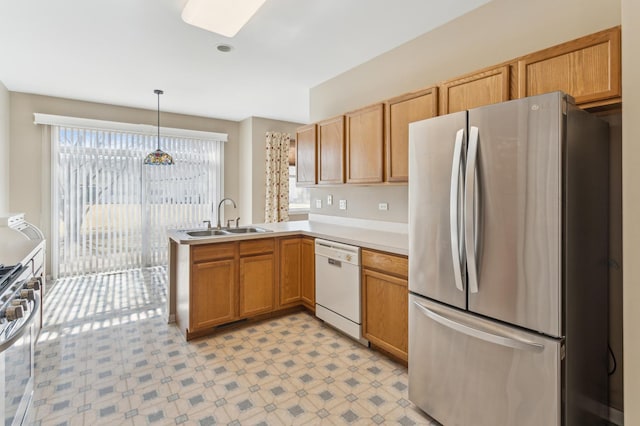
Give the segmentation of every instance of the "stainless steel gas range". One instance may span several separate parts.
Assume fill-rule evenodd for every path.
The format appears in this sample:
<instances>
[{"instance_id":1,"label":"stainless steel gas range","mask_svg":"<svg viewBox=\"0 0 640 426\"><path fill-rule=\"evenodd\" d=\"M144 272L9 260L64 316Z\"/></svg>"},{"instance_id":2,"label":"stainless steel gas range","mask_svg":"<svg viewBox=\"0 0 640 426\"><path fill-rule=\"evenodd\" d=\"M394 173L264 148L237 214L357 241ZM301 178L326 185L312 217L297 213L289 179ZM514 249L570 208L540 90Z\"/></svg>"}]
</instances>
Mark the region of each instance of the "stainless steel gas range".
<instances>
[{"instance_id":1,"label":"stainless steel gas range","mask_svg":"<svg viewBox=\"0 0 640 426\"><path fill-rule=\"evenodd\" d=\"M0 396L0 413L4 413L4 425L18 425L22 424L28 409L33 391L34 373L34 366L33 359L41 315L41 277L34 277L31 265L16 264L9 266L0 265Z\"/></svg>"},{"instance_id":2,"label":"stainless steel gas range","mask_svg":"<svg viewBox=\"0 0 640 426\"><path fill-rule=\"evenodd\" d=\"M35 348L42 322L42 302L45 289L45 255L46 245L41 233L35 226L25 223L22 215L11 215L7 217L0 217L0 417L4 425L16 426L30 423L30 407L34 385L34 358Z\"/></svg>"}]
</instances>

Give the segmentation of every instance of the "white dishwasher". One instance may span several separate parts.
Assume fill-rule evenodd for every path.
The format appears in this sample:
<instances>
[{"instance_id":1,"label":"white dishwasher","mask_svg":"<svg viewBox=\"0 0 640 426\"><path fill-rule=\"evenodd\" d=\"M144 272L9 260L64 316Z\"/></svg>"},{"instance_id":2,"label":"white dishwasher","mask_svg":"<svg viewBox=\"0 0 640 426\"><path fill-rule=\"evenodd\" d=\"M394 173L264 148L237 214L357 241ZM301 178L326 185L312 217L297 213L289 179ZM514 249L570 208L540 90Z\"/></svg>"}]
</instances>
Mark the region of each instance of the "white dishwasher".
<instances>
[{"instance_id":1,"label":"white dishwasher","mask_svg":"<svg viewBox=\"0 0 640 426\"><path fill-rule=\"evenodd\" d=\"M320 239L315 239L316 303L316 316L364 345L368 346L368 341L362 337L362 332L360 286L361 277L360 266L360 247Z\"/></svg>"}]
</instances>

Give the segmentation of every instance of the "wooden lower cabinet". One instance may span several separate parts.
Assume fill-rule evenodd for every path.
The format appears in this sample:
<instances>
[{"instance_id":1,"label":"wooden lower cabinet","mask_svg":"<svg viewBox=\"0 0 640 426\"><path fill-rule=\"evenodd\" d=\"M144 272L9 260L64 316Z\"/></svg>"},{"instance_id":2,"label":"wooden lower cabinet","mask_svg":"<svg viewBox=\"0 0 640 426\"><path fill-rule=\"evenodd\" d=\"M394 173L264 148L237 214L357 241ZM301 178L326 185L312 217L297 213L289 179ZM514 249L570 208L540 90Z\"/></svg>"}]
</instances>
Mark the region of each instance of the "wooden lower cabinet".
<instances>
[{"instance_id":1,"label":"wooden lower cabinet","mask_svg":"<svg viewBox=\"0 0 640 426\"><path fill-rule=\"evenodd\" d=\"M256 238L237 241L188 246L182 245L176 248L178 261L176 291L176 322L188 340L211 333L218 326L240 320L262 317L279 311L287 311L303 306L315 311L315 240L309 237L296 236L283 238Z\"/></svg>"},{"instance_id":2,"label":"wooden lower cabinet","mask_svg":"<svg viewBox=\"0 0 640 426\"><path fill-rule=\"evenodd\" d=\"M301 270L300 266L301 260L301 237L281 239L279 247L280 267L279 305L284 306L301 302Z\"/></svg>"},{"instance_id":3,"label":"wooden lower cabinet","mask_svg":"<svg viewBox=\"0 0 640 426\"><path fill-rule=\"evenodd\" d=\"M315 242L313 238L301 238L301 298L304 305L309 309L315 312Z\"/></svg>"},{"instance_id":4,"label":"wooden lower cabinet","mask_svg":"<svg viewBox=\"0 0 640 426\"><path fill-rule=\"evenodd\" d=\"M408 361L408 301L407 258L368 250L362 250L362 302L363 336L374 345L404 361Z\"/></svg>"},{"instance_id":5,"label":"wooden lower cabinet","mask_svg":"<svg viewBox=\"0 0 640 426\"><path fill-rule=\"evenodd\" d=\"M240 258L239 271L239 313L240 317L246 317L271 312L274 308L274 291L275 287L274 270L274 255L272 253L262 255Z\"/></svg>"},{"instance_id":6,"label":"wooden lower cabinet","mask_svg":"<svg viewBox=\"0 0 640 426\"><path fill-rule=\"evenodd\" d=\"M235 259L212 260L193 264L191 269L192 275L190 306L191 306L189 331L193 332L212 327L224 323L232 321L237 318Z\"/></svg>"}]
</instances>

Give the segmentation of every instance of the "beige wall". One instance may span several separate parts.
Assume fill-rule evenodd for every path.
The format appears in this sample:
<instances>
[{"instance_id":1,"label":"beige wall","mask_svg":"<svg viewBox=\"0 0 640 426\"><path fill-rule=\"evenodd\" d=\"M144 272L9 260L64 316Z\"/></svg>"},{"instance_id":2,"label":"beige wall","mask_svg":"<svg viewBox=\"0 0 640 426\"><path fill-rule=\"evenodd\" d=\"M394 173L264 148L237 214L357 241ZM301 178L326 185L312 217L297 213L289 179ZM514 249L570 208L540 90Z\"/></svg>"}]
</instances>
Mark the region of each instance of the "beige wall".
<instances>
[{"instance_id":1,"label":"beige wall","mask_svg":"<svg viewBox=\"0 0 640 426\"><path fill-rule=\"evenodd\" d=\"M353 217L370 220L377 220L389 222L408 223L408 185L354 186L347 185L313 188L311 190L311 213L344 217ZM339 201L342 199L347 201L347 210L339 210ZM388 210L378 210L379 203L388 203ZM327 199L330 194L333 199L333 204L328 206ZM316 200L321 200L322 208L316 208Z\"/></svg>"},{"instance_id":2,"label":"beige wall","mask_svg":"<svg viewBox=\"0 0 640 426\"><path fill-rule=\"evenodd\" d=\"M0 80L0 213L6 213L9 209L9 174L10 136L10 94L4 85Z\"/></svg>"},{"instance_id":3,"label":"beige wall","mask_svg":"<svg viewBox=\"0 0 640 426\"><path fill-rule=\"evenodd\" d=\"M625 360L624 385L625 425L640 425L640 261L640 226L638 222L640 215L640 122L640 59L640 2L636 0L622 0L622 64L623 86L623 126L622 159L623 233L623 256L625 260L623 272L624 315L624 356Z\"/></svg>"},{"instance_id":4,"label":"beige wall","mask_svg":"<svg viewBox=\"0 0 640 426\"><path fill-rule=\"evenodd\" d=\"M11 189L9 199L9 206L12 211L24 212L27 219L43 229L48 239L50 235L50 148L48 138L43 138L43 126L34 125L34 112L139 124L157 124L156 111L130 108L58 98L11 92L10 97L11 125L10 134L11 146L10 159L11 163L10 172ZM225 144L224 190L226 196L238 197L238 122L167 113L161 113L162 126L178 128L227 133L229 142Z\"/></svg>"},{"instance_id":5,"label":"beige wall","mask_svg":"<svg viewBox=\"0 0 640 426\"><path fill-rule=\"evenodd\" d=\"M284 133L289 133L294 139L296 129L301 123L272 120L258 117L251 117L240 122L240 152L239 161L241 202L238 206L242 224L263 223L265 218L264 212L266 191L265 186L265 162L266 158L265 141L265 132L270 131Z\"/></svg>"},{"instance_id":6,"label":"beige wall","mask_svg":"<svg viewBox=\"0 0 640 426\"><path fill-rule=\"evenodd\" d=\"M239 123L239 153L240 153L237 164L239 177L239 189L238 210L235 215L227 217L232 218L240 216L242 225L252 223L252 217L253 197L252 193L253 171L253 164L252 160L253 152L253 136L252 131L253 119L250 117Z\"/></svg>"}]
</instances>

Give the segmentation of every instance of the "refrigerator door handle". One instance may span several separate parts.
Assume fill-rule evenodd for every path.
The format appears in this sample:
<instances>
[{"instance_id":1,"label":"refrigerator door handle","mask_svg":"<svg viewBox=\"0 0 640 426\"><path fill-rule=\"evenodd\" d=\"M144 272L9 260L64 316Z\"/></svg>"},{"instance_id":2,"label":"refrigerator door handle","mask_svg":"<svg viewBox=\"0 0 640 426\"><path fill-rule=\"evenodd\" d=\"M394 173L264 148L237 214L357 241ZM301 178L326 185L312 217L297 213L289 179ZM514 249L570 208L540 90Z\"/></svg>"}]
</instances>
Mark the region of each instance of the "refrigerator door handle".
<instances>
[{"instance_id":1,"label":"refrigerator door handle","mask_svg":"<svg viewBox=\"0 0 640 426\"><path fill-rule=\"evenodd\" d=\"M465 175L465 206L464 210L465 222L464 230L465 238L465 247L467 262L467 266L469 285L469 291L472 293L478 293L477 262L476 256L477 234L477 206L479 202L476 196L477 190L477 158L479 139L479 129L474 126L470 127L468 156Z\"/></svg>"},{"instance_id":2,"label":"refrigerator door handle","mask_svg":"<svg viewBox=\"0 0 640 426\"><path fill-rule=\"evenodd\" d=\"M459 129L456 134L454 149L451 178L450 197L450 222L451 248L454 271L454 279L457 289L464 292L463 280L462 276L463 272L464 255L462 242L464 240L460 238L459 221L460 215L459 211L460 207L458 202L461 182L460 175L462 164L462 147L464 139L464 129Z\"/></svg>"},{"instance_id":3,"label":"refrigerator door handle","mask_svg":"<svg viewBox=\"0 0 640 426\"><path fill-rule=\"evenodd\" d=\"M418 301L414 301L414 305L425 315L429 318L446 327L467 335L473 337L489 342L514 349L537 352L542 352L545 346L542 344L521 339L516 339L512 337L500 335L493 332L482 330L457 322L421 305Z\"/></svg>"}]
</instances>

